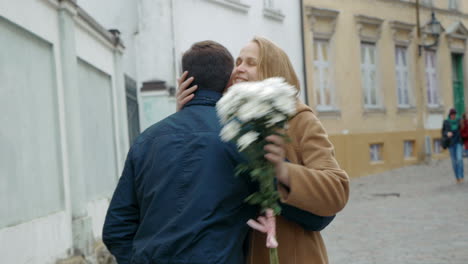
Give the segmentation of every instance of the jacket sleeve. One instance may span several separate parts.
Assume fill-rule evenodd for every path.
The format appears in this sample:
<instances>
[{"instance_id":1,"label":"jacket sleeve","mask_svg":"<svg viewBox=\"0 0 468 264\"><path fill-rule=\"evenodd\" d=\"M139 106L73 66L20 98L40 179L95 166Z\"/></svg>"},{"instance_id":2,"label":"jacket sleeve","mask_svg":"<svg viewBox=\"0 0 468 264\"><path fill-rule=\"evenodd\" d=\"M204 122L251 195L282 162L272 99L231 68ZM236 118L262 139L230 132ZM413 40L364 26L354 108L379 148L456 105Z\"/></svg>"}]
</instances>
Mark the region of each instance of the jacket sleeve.
<instances>
[{"instance_id":1,"label":"jacket sleeve","mask_svg":"<svg viewBox=\"0 0 468 264\"><path fill-rule=\"evenodd\" d=\"M468 124L463 120L461 120L460 129L462 139L467 140L468 138Z\"/></svg>"},{"instance_id":2,"label":"jacket sleeve","mask_svg":"<svg viewBox=\"0 0 468 264\"><path fill-rule=\"evenodd\" d=\"M287 163L290 188L286 188L283 184L278 184L278 188L282 202L320 216L332 216L343 209L349 198L349 178L346 172L340 168L334 156L334 149L323 127L317 117L311 112L306 111L299 114L290 121L290 127L289 134L296 152L299 154L301 164Z\"/></svg>"},{"instance_id":3,"label":"jacket sleeve","mask_svg":"<svg viewBox=\"0 0 468 264\"><path fill-rule=\"evenodd\" d=\"M442 137L447 137L448 129L447 123L446 120L444 120L441 131Z\"/></svg>"},{"instance_id":4,"label":"jacket sleeve","mask_svg":"<svg viewBox=\"0 0 468 264\"><path fill-rule=\"evenodd\" d=\"M134 187L134 168L130 151L127 157L122 175L120 178L107 212L102 235L104 243L108 249L115 257L119 264L125 264L130 263L132 252L132 246L134 235L136 234L139 224L139 208Z\"/></svg>"},{"instance_id":5,"label":"jacket sleeve","mask_svg":"<svg viewBox=\"0 0 468 264\"><path fill-rule=\"evenodd\" d=\"M288 220L296 223L306 230L311 231L321 231L330 224L335 217L335 215L331 216L320 216L300 209L284 203L280 203L281 209L281 215Z\"/></svg>"}]
</instances>

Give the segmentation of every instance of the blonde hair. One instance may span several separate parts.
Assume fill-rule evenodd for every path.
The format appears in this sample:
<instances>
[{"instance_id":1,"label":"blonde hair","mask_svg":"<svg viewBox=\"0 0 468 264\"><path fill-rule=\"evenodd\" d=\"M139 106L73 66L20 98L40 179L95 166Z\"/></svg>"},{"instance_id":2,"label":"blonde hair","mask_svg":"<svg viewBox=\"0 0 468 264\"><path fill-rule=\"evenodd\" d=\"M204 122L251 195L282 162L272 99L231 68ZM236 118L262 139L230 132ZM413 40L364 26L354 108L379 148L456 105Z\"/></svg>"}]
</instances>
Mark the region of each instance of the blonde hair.
<instances>
[{"instance_id":1,"label":"blonde hair","mask_svg":"<svg viewBox=\"0 0 468 264\"><path fill-rule=\"evenodd\" d=\"M287 55L284 51L271 41L265 38L256 36L251 40L259 46L258 71L259 79L261 80L272 77L281 77L285 78L286 82L296 87L298 94L300 89L300 83L292 65Z\"/></svg>"}]
</instances>

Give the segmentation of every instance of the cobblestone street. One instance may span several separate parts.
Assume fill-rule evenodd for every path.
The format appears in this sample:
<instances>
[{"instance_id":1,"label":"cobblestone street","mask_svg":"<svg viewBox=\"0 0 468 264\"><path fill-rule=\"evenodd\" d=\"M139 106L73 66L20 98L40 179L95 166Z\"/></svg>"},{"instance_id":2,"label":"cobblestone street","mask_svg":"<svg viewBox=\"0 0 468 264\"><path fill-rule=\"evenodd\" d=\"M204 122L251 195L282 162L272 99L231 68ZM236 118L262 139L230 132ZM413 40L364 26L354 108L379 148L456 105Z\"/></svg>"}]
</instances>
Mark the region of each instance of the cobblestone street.
<instances>
[{"instance_id":1,"label":"cobblestone street","mask_svg":"<svg viewBox=\"0 0 468 264\"><path fill-rule=\"evenodd\" d=\"M351 183L351 196L346 208L338 214L333 223L322 232L328 251L330 263L337 264L468 264L468 181L466 176L464 184L456 184L451 167L450 160L434 161L428 165L411 166L375 175L353 179ZM468 163L465 159L465 175L468 175Z\"/></svg>"}]
</instances>

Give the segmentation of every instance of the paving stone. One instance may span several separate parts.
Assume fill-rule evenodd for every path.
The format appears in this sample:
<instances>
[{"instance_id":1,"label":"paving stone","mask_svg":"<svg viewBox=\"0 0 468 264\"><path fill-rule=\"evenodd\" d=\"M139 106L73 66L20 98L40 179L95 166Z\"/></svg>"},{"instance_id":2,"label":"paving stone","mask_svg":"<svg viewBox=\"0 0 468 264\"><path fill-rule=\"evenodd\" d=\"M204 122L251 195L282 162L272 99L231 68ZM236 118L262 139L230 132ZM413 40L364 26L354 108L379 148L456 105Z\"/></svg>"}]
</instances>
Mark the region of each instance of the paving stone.
<instances>
[{"instance_id":1,"label":"paving stone","mask_svg":"<svg viewBox=\"0 0 468 264\"><path fill-rule=\"evenodd\" d=\"M322 233L327 247L330 264L468 264L468 179L462 184L456 184L451 165L450 160L432 161L426 165L411 166L375 175L367 176L351 180L351 190L350 199L346 207ZM465 160L465 169L468 170L468 160Z\"/></svg>"}]
</instances>

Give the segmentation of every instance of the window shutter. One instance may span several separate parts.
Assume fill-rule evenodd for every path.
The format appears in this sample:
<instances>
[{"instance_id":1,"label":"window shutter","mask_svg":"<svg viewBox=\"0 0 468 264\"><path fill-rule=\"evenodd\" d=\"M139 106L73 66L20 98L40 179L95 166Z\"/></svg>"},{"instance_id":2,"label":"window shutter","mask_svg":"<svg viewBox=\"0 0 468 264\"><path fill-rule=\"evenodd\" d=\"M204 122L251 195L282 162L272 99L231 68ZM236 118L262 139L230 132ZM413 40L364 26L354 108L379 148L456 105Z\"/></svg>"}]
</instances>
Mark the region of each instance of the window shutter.
<instances>
[{"instance_id":1,"label":"window shutter","mask_svg":"<svg viewBox=\"0 0 468 264\"><path fill-rule=\"evenodd\" d=\"M426 51L426 84L428 100L427 102L429 106L434 106L432 107L438 106L439 102L439 98L437 86L437 82L436 61L435 52L433 51Z\"/></svg>"},{"instance_id":2,"label":"window shutter","mask_svg":"<svg viewBox=\"0 0 468 264\"><path fill-rule=\"evenodd\" d=\"M332 76L331 75L329 49L329 42L326 40L315 40L314 55L314 65L315 83L317 106L323 109L326 108L332 108L334 103L333 98L333 94L331 80Z\"/></svg>"}]
</instances>

